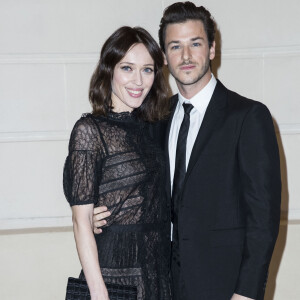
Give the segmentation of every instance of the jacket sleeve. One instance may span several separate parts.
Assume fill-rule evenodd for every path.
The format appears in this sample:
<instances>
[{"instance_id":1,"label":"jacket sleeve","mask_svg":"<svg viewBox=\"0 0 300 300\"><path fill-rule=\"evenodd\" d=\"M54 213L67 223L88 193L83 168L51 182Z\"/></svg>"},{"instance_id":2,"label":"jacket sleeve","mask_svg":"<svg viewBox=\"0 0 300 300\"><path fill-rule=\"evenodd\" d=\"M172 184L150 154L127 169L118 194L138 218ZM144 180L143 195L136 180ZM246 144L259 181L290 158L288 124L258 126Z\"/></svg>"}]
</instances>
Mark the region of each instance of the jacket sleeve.
<instances>
[{"instance_id":1,"label":"jacket sleeve","mask_svg":"<svg viewBox=\"0 0 300 300\"><path fill-rule=\"evenodd\" d=\"M256 299L264 292L269 265L277 237L278 233L280 218L281 186L279 152L275 132L271 116L267 108L263 104L256 102L250 110L244 120L239 141L238 153L241 179L242 184L241 203L245 209L246 214L246 235L242 262L240 268L239 276L235 292L241 295Z\"/></svg>"}]
</instances>

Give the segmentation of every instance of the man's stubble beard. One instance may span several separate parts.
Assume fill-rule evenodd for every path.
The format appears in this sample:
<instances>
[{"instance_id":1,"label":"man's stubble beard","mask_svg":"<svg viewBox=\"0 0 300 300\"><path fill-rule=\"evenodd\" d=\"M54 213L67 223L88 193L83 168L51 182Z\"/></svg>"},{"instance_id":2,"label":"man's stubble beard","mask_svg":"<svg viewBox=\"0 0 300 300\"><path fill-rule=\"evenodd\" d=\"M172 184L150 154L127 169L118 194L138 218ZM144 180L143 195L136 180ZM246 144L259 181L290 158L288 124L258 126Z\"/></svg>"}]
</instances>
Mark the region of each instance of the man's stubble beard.
<instances>
[{"instance_id":1,"label":"man's stubble beard","mask_svg":"<svg viewBox=\"0 0 300 300\"><path fill-rule=\"evenodd\" d=\"M173 71L169 69L169 70L171 74L179 84L184 85L192 85L198 82L199 81L206 75L210 68L210 63L209 54L208 56L205 64L203 67L196 78L193 79L193 78L185 80L185 81L180 80ZM183 64L179 65L181 66L185 65Z\"/></svg>"}]
</instances>

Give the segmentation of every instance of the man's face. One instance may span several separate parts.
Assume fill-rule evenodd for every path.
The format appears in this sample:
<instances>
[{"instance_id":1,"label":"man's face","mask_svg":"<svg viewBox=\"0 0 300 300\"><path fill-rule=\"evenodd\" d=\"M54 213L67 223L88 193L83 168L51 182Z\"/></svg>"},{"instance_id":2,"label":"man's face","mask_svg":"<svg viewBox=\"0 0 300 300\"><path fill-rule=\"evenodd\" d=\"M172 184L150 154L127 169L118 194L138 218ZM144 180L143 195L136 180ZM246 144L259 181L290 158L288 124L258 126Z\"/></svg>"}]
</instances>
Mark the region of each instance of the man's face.
<instances>
[{"instance_id":1,"label":"man's face","mask_svg":"<svg viewBox=\"0 0 300 300\"><path fill-rule=\"evenodd\" d=\"M207 36L202 22L197 20L189 20L183 23L176 23L167 25L165 36L165 63L168 65L170 73L174 76L179 87L183 87L189 85L199 86L201 88L207 84L211 77L210 66L210 62L215 56L215 43L209 48Z\"/></svg>"}]
</instances>

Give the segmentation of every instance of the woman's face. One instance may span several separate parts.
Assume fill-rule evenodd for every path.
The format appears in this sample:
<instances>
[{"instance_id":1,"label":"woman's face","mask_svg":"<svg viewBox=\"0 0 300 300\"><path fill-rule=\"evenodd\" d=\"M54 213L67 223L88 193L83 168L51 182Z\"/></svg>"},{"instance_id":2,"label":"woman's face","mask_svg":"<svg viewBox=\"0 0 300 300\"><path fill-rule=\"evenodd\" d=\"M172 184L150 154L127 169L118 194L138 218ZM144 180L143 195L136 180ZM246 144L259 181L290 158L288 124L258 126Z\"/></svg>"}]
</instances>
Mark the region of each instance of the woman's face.
<instances>
[{"instance_id":1,"label":"woman's face","mask_svg":"<svg viewBox=\"0 0 300 300\"><path fill-rule=\"evenodd\" d=\"M116 64L113 75L112 84L112 99L113 111L118 112L131 111L136 108L140 107L151 88L154 80L154 62L147 49L141 42L131 47L121 61Z\"/></svg>"}]
</instances>

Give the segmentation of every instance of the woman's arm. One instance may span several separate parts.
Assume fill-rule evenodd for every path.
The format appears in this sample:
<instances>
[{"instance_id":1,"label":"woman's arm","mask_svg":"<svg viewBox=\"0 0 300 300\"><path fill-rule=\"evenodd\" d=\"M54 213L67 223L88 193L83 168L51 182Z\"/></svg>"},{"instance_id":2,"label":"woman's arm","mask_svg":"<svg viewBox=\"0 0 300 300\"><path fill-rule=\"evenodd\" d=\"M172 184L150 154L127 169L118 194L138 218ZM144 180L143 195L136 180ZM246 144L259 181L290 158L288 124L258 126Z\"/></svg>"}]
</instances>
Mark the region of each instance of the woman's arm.
<instances>
[{"instance_id":1,"label":"woman's arm","mask_svg":"<svg viewBox=\"0 0 300 300\"><path fill-rule=\"evenodd\" d=\"M91 300L109 300L108 293L102 276L98 259L98 255L97 248L95 240L93 233L93 212L94 204L88 204L86 205L78 205L72 206L73 220L73 227L77 250L82 267L90 290Z\"/></svg>"}]
</instances>

